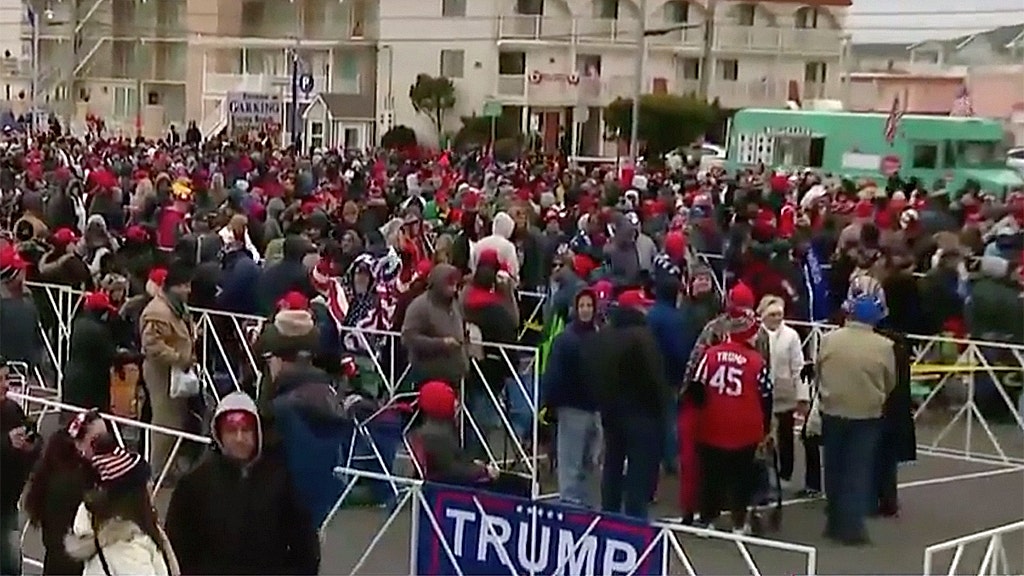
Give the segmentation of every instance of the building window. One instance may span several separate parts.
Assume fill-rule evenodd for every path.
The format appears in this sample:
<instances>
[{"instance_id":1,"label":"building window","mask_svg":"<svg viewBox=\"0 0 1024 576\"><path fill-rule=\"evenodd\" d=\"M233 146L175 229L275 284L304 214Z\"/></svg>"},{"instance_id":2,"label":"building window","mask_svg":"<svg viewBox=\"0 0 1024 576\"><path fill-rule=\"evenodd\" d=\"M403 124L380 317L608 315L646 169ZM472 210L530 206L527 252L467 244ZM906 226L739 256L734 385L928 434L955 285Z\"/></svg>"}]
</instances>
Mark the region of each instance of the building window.
<instances>
[{"instance_id":1,"label":"building window","mask_svg":"<svg viewBox=\"0 0 1024 576\"><path fill-rule=\"evenodd\" d=\"M516 14L525 15L536 15L538 16L543 15L543 10L544 0L517 0L516 5Z\"/></svg>"},{"instance_id":2,"label":"building window","mask_svg":"<svg viewBox=\"0 0 1024 576\"><path fill-rule=\"evenodd\" d=\"M503 52L499 52L498 68L499 66L499 75L520 76L526 74L526 58L524 52Z\"/></svg>"},{"instance_id":3,"label":"building window","mask_svg":"<svg viewBox=\"0 0 1024 576\"><path fill-rule=\"evenodd\" d=\"M755 15L756 7L752 4L742 4L735 7L737 22L740 26L753 26L755 22Z\"/></svg>"},{"instance_id":4,"label":"building window","mask_svg":"<svg viewBox=\"0 0 1024 576\"><path fill-rule=\"evenodd\" d=\"M682 75L684 80L700 80L700 68L701 62L699 58L685 58L682 60L681 67Z\"/></svg>"},{"instance_id":5,"label":"building window","mask_svg":"<svg viewBox=\"0 0 1024 576\"><path fill-rule=\"evenodd\" d=\"M442 0L442 16L447 17L466 17L466 0Z\"/></svg>"},{"instance_id":6,"label":"building window","mask_svg":"<svg viewBox=\"0 0 1024 576\"><path fill-rule=\"evenodd\" d=\"M310 148L315 149L324 147L324 126L323 122L315 121L310 122Z\"/></svg>"},{"instance_id":7,"label":"building window","mask_svg":"<svg viewBox=\"0 0 1024 576\"><path fill-rule=\"evenodd\" d=\"M614 19L618 18L619 5L618 0L595 0L593 5L594 15L596 18L605 19Z\"/></svg>"},{"instance_id":8,"label":"building window","mask_svg":"<svg viewBox=\"0 0 1024 576\"><path fill-rule=\"evenodd\" d=\"M689 17L690 7L689 2L681 0L673 0L665 5L665 17L667 22L674 24L682 24L689 23Z\"/></svg>"},{"instance_id":9,"label":"building window","mask_svg":"<svg viewBox=\"0 0 1024 576\"><path fill-rule=\"evenodd\" d=\"M913 157L912 168L919 169L935 169L937 164L938 154L938 147L933 144L916 144L913 149Z\"/></svg>"},{"instance_id":10,"label":"building window","mask_svg":"<svg viewBox=\"0 0 1024 576\"><path fill-rule=\"evenodd\" d=\"M796 28L805 29L811 29L818 28L819 18L823 18L818 9L810 7L804 7L797 11L795 15L795 24Z\"/></svg>"},{"instance_id":11,"label":"building window","mask_svg":"<svg viewBox=\"0 0 1024 576\"><path fill-rule=\"evenodd\" d=\"M440 75L447 78L462 78L464 74L464 66L465 54L463 50L442 50L440 58Z\"/></svg>"},{"instance_id":12,"label":"building window","mask_svg":"<svg viewBox=\"0 0 1024 576\"><path fill-rule=\"evenodd\" d=\"M242 4L241 17L241 21L243 28L250 29L258 29L262 26L264 19L264 10L265 4L261 1L249 1Z\"/></svg>"},{"instance_id":13,"label":"building window","mask_svg":"<svg viewBox=\"0 0 1024 576\"><path fill-rule=\"evenodd\" d=\"M718 62L719 79L726 81L737 81L739 76L738 71L738 61L734 59L725 59Z\"/></svg>"},{"instance_id":14,"label":"building window","mask_svg":"<svg viewBox=\"0 0 1024 576\"><path fill-rule=\"evenodd\" d=\"M825 83L827 76L827 64L824 62L807 62L805 65L805 83Z\"/></svg>"},{"instance_id":15,"label":"building window","mask_svg":"<svg viewBox=\"0 0 1024 576\"><path fill-rule=\"evenodd\" d=\"M112 115L117 118L126 118L134 116L137 106L135 91L134 87L122 86L115 86L113 89L113 106Z\"/></svg>"}]
</instances>

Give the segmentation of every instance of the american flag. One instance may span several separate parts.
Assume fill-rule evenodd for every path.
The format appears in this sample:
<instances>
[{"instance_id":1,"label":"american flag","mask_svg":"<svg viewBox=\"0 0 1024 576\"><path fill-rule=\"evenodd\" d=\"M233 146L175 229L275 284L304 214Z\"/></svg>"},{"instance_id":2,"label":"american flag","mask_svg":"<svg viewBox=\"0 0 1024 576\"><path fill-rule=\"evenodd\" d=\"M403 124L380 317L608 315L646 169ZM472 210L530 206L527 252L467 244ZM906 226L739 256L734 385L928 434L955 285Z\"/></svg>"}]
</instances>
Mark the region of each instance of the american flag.
<instances>
[{"instance_id":1,"label":"american flag","mask_svg":"<svg viewBox=\"0 0 1024 576\"><path fill-rule=\"evenodd\" d=\"M899 125L904 113L900 105L899 95L894 97L893 104L885 123L884 134L886 141L891 144L894 141Z\"/></svg>"},{"instance_id":2,"label":"american flag","mask_svg":"<svg viewBox=\"0 0 1024 576\"><path fill-rule=\"evenodd\" d=\"M974 116L973 103L968 89L966 85L962 85L950 111L950 116L955 117L970 117Z\"/></svg>"}]
</instances>

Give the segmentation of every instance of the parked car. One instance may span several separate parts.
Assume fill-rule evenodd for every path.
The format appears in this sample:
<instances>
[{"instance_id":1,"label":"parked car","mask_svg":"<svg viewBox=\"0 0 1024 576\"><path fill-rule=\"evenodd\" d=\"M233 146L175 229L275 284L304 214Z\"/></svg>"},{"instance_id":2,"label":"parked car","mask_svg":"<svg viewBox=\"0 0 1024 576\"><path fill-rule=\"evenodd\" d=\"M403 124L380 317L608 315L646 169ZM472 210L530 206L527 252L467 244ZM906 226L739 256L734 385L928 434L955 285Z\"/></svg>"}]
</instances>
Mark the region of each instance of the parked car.
<instances>
[{"instance_id":1,"label":"parked car","mask_svg":"<svg viewBox=\"0 0 1024 576\"><path fill-rule=\"evenodd\" d=\"M1007 151L1006 158L1006 165L1010 168L1014 169L1024 177L1024 147L1018 147L1016 148L1012 148Z\"/></svg>"}]
</instances>

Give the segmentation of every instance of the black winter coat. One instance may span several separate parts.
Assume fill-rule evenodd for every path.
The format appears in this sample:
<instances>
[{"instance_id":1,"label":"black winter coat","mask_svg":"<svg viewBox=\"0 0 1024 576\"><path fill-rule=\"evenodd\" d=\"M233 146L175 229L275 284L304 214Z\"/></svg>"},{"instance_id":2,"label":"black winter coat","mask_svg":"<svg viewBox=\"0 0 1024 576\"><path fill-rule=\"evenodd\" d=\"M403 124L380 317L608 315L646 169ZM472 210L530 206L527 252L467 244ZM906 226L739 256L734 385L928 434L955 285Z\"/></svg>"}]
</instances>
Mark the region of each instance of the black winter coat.
<instances>
[{"instance_id":1,"label":"black winter coat","mask_svg":"<svg viewBox=\"0 0 1024 576\"><path fill-rule=\"evenodd\" d=\"M665 379L662 357L653 334L642 313L634 309L614 308L610 316L611 326L596 333L594 344L594 354L588 354L585 361L592 370L590 374L599 379L599 403L602 416L642 416L663 420L665 415L665 407L673 403L673 395Z\"/></svg>"},{"instance_id":2,"label":"black winter coat","mask_svg":"<svg viewBox=\"0 0 1024 576\"><path fill-rule=\"evenodd\" d=\"M116 343L109 325L93 312L83 311L72 326L69 358L64 376L63 402L86 408L97 408L103 411L108 411L110 406L110 372L116 353Z\"/></svg>"},{"instance_id":3,"label":"black winter coat","mask_svg":"<svg viewBox=\"0 0 1024 576\"><path fill-rule=\"evenodd\" d=\"M172 495L166 517L166 531L184 576L201 575L284 575L317 574L320 560L319 541L306 509L301 503L283 462L276 458L261 458L244 470L221 454L212 451L200 465L180 480Z\"/></svg>"},{"instance_id":4,"label":"black winter coat","mask_svg":"<svg viewBox=\"0 0 1024 576\"><path fill-rule=\"evenodd\" d=\"M17 504L34 461L39 453L38 449L27 451L15 449L9 440L9 432L14 429L25 425L27 420L24 412L15 401L5 398L0 398L0 431L2 435L0 439L0 511L4 516L17 514Z\"/></svg>"},{"instance_id":5,"label":"black winter coat","mask_svg":"<svg viewBox=\"0 0 1024 576\"><path fill-rule=\"evenodd\" d=\"M883 408L883 428L881 442L891 443L895 447L898 462L916 461L916 438L911 391L911 355L910 344L903 334L893 331L879 329L876 331L893 341L896 370L896 386L887 398Z\"/></svg>"},{"instance_id":6,"label":"black winter coat","mask_svg":"<svg viewBox=\"0 0 1024 576\"><path fill-rule=\"evenodd\" d=\"M72 558L66 552L64 545L64 538L71 530L75 516L86 492L93 486L95 479L87 462L79 461L50 475L45 491L45 502L39 524L45 549L43 575L82 575L83 563Z\"/></svg>"}]
</instances>

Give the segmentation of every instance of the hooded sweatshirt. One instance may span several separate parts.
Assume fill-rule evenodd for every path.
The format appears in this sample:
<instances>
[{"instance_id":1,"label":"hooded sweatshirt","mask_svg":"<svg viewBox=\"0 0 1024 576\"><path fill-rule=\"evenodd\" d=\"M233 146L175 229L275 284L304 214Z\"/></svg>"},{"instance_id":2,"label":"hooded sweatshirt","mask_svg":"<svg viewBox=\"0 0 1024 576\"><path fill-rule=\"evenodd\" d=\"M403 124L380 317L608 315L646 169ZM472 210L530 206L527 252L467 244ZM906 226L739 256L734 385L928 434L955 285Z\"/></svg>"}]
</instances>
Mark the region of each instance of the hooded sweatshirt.
<instances>
[{"instance_id":1,"label":"hooded sweatshirt","mask_svg":"<svg viewBox=\"0 0 1024 576\"><path fill-rule=\"evenodd\" d=\"M252 415L256 423L256 452L248 462L237 462L220 453L213 453L178 481L168 507L165 524L168 538L181 568L176 574L317 574L320 561L320 546L308 507L298 486L303 480L287 470L281 458L267 454L262 433L262 422L255 403L245 393L235 392L222 398L214 414L213 438L217 446L223 449L218 423L227 412L244 412Z\"/></svg>"},{"instance_id":2,"label":"hooded sweatshirt","mask_svg":"<svg viewBox=\"0 0 1024 576\"><path fill-rule=\"evenodd\" d=\"M495 215L492 225L493 233L473 245L471 249L470 262L470 269L475 273L480 254L487 250L494 250L498 254L500 264L507 269L508 273L518 282L520 264L516 248L511 240L515 227L515 222L511 216L504 212L500 212Z\"/></svg>"},{"instance_id":3,"label":"hooded sweatshirt","mask_svg":"<svg viewBox=\"0 0 1024 576\"><path fill-rule=\"evenodd\" d=\"M457 385L466 373L468 364L465 348L465 331L462 313L455 301L455 296L449 297L444 294L445 286L459 270L449 264L439 264L432 269L428 277L428 290L409 305L401 330L403 345L407 348L414 376L418 379L434 379ZM458 342L458 346L448 346L442 341L448 337L453 338Z\"/></svg>"}]
</instances>

